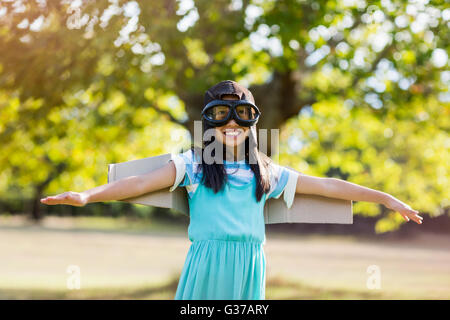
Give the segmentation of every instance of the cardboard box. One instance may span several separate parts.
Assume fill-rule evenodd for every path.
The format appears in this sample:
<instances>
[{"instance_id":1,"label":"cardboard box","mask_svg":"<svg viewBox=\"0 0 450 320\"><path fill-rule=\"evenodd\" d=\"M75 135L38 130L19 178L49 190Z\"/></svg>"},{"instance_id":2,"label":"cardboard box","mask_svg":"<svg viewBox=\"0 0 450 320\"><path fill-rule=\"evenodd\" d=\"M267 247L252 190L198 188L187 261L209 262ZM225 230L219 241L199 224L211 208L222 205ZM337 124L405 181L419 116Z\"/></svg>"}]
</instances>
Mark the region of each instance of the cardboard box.
<instances>
[{"instance_id":1,"label":"cardboard box","mask_svg":"<svg viewBox=\"0 0 450 320\"><path fill-rule=\"evenodd\" d=\"M266 201L264 212L265 224L285 223L322 223L353 224L352 201L346 200L329 198L315 195L300 194L296 194L292 206L288 209L282 197L276 199L272 198ZM184 214L189 215L188 195L184 187L178 187L172 192L167 188L132 198L120 200L131 203L167 208L171 208ZM129 176L141 175L164 166L171 158L171 153L162 155L108 165L108 183L116 181Z\"/></svg>"}]
</instances>

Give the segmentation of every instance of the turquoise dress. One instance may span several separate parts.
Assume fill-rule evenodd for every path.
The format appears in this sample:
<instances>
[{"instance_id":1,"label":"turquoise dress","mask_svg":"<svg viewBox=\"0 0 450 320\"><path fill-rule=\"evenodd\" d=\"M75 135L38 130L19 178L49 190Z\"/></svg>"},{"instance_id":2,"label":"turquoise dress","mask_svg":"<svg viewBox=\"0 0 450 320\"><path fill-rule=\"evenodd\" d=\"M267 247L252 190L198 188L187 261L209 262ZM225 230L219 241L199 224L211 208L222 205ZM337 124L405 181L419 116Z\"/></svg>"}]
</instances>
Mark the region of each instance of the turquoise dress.
<instances>
[{"instance_id":1,"label":"turquoise dress","mask_svg":"<svg viewBox=\"0 0 450 320\"><path fill-rule=\"evenodd\" d=\"M181 274L176 292L175 299L191 300L195 299L202 300L211 299L256 300L265 299L265 279L266 261L263 247L265 240L264 203L270 197L278 197L287 181L287 171L282 167L278 166L278 174L273 181L273 187L268 194L264 194L260 202L257 202L255 194L256 182L249 165L242 161L225 163L229 179L224 188L216 194L213 190L205 186L200 182L201 174L194 174L193 152L189 150L181 155L186 172L183 182L178 185L187 187L190 210L190 223L188 229L188 236L191 243Z\"/></svg>"}]
</instances>

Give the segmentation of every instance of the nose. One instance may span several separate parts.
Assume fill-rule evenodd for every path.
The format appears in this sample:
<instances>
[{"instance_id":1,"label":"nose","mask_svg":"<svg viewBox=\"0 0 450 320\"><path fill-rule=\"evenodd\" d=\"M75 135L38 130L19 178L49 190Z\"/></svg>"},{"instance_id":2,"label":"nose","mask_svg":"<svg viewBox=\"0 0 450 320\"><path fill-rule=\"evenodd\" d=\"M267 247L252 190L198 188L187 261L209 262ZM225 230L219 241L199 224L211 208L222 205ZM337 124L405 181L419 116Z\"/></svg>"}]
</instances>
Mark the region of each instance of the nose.
<instances>
[{"instance_id":1,"label":"nose","mask_svg":"<svg viewBox=\"0 0 450 320\"><path fill-rule=\"evenodd\" d=\"M239 126L235 121L234 119L230 119L230 121L228 121L227 125Z\"/></svg>"}]
</instances>

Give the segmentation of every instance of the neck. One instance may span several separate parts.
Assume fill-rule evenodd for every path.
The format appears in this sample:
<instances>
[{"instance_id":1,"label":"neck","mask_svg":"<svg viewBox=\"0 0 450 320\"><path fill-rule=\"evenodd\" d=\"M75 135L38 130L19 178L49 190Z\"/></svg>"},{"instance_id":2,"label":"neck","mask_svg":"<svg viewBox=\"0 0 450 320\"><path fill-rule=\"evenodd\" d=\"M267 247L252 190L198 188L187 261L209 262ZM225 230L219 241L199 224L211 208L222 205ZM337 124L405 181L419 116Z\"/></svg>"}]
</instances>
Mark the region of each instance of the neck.
<instances>
[{"instance_id":1,"label":"neck","mask_svg":"<svg viewBox=\"0 0 450 320\"><path fill-rule=\"evenodd\" d=\"M226 145L225 156L225 160L228 161L237 161L244 160L245 158L245 148L244 143L240 144L241 145L231 147L227 146Z\"/></svg>"}]
</instances>

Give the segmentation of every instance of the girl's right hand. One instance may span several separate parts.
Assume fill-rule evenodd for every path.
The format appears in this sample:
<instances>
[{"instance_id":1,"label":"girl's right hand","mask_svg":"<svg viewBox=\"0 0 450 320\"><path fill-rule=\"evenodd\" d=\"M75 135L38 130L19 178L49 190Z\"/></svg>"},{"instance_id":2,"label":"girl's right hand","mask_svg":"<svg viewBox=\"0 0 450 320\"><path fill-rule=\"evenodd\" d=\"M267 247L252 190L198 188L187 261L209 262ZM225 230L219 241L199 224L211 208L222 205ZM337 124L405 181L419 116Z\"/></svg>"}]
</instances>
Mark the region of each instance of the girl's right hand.
<instances>
[{"instance_id":1,"label":"girl's right hand","mask_svg":"<svg viewBox=\"0 0 450 320\"><path fill-rule=\"evenodd\" d=\"M55 196L51 196L44 198L40 199L41 203L43 203L49 205L63 204L82 207L88 203L88 197L86 194L82 193L75 192L69 191Z\"/></svg>"}]
</instances>

